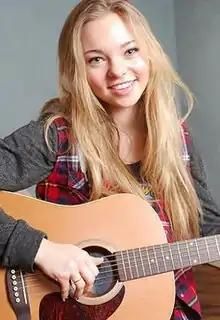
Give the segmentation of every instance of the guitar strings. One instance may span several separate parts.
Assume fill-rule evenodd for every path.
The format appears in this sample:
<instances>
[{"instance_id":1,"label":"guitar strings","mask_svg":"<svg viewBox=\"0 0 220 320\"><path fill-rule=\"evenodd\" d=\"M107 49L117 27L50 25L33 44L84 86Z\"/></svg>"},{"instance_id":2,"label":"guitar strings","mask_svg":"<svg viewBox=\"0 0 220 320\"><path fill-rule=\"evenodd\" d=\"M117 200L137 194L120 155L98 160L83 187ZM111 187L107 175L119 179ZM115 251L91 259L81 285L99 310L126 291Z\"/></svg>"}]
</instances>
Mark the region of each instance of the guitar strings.
<instances>
[{"instance_id":1,"label":"guitar strings","mask_svg":"<svg viewBox=\"0 0 220 320\"><path fill-rule=\"evenodd\" d=\"M114 263L115 261L115 257L113 254L108 256L104 256L104 258L109 257L114 257L114 262L112 262L108 260L106 260L100 265L99 270L99 274L103 274L106 273L100 270L105 269L107 268L106 264L108 264L111 269L115 271L120 270L120 268L117 269L118 265L123 265L127 263L129 264L128 268L132 267L132 263L134 263L134 267L142 265L142 261L139 265L139 263L142 259L144 263L146 261L150 262L152 259L157 262L161 262L160 259L164 262L165 261L167 262L166 256L161 257L157 258L153 252L153 254L149 254L149 252L145 251L145 253L140 256L139 262L138 263L136 257L133 256L129 258L128 256L124 257L122 262ZM180 261L186 259L185 254L187 254L189 262L191 262L192 258L188 249L186 249L186 251L181 250L182 254L182 258L179 258ZM180 257L179 253L179 249L175 251L177 252L173 251L173 254L169 256L171 263L173 259L174 261L176 256ZM35 274L29 274L25 275L26 279L28 276L28 278L35 277L36 272ZM215 246L210 246L210 249L214 249L217 247ZM204 254L208 251L204 250ZM194 256L197 258L198 257L199 259L198 255ZM207 256L209 257L209 255L207 252ZM21 276L17 276L18 279ZM201 250L200 248L200 252L201 254ZM116 267L116 269L113 268Z\"/></svg>"},{"instance_id":2,"label":"guitar strings","mask_svg":"<svg viewBox=\"0 0 220 320\"><path fill-rule=\"evenodd\" d=\"M165 244L163 245L155 246L153 250L150 248L154 247L146 247L138 249L131 249L117 252L109 255L103 256L105 260L99 267L99 274L102 273L102 269L106 269L106 263L112 267L116 267L120 264L126 264L126 263L130 264L134 262L134 266L138 265L137 264L137 257L134 255L137 251L140 256L138 259L142 262L141 260L146 259L150 262L152 259L156 261L162 260L163 261L167 261L166 256L168 256L171 261L174 260L177 255L180 261L186 259L185 254L187 254L189 262L192 260L193 255L190 255L190 248L186 247L180 250L178 246L171 251L170 245ZM209 259L210 254L206 247L200 248L195 244L196 250L199 254L194 257L198 258L204 249L203 253L207 253ZM167 248L169 249L165 254L160 257L157 257L157 249L160 248L160 253L162 252L161 249ZM216 243L209 244L209 249L216 249ZM116 257L117 253L122 262L121 263L116 261ZM36 274L29 274L25 277L34 277ZM106 259L108 258L113 258L113 261ZM172 243L171 246L175 246ZM123 253L123 258L121 257ZM129 255L132 253L132 256ZM150 253L150 249L152 250ZM125 257L125 253L127 253L126 255ZM118 270L114 269L116 271Z\"/></svg>"},{"instance_id":3,"label":"guitar strings","mask_svg":"<svg viewBox=\"0 0 220 320\"><path fill-rule=\"evenodd\" d=\"M217 246L218 251L220 250L218 247L218 242L216 236L209 236L211 237L206 237L214 241L214 243L207 243L207 242L204 237L198 238L195 241L194 239L190 240L185 240L177 242L167 243L160 244L146 247L137 248L119 251L116 252L109 255L105 255L104 257L106 258L110 258L114 256L116 255L114 254L119 254L128 252L129 253L138 252L138 253L143 251L145 252L149 250L150 249L154 251L160 250L162 253L162 250L167 249L170 253L172 247L172 252L175 252L175 248L179 252L183 251L182 250L182 246L185 245L189 250L192 246L198 249L204 249L207 251L209 251L210 246L215 245L216 248ZM198 244L200 246L202 241L203 246L202 248L198 248Z\"/></svg>"},{"instance_id":4,"label":"guitar strings","mask_svg":"<svg viewBox=\"0 0 220 320\"><path fill-rule=\"evenodd\" d=\"M114 272L116 272L121 271L121 270L126 272L126 274L131 275L131 280L135 278L139 278L138 271L135 271L136 277L133 277L133 273L135 273L132 269L133 266L136 270L138 266L142 266L143 272L143 277L145 277L160 273L159 270L159 264L157 264L162 262L160 261L155 262L156 260L154 259L154 264L150 263L148 255L147 256L147 260L149 263L149 270L147 271L151 270L150 274L145 274L147 273L145 268L143 264L146 262L146 256L142 256L142 261L144 261L140 263L131 258L126 260L125 259L123 263L110 264L112 263L108 261L104 261L110 266L104 267L102 268L108 268L108 270L103 271L99 272L99 276L104 275L103 277L98 277L94 284L97 285L102 285L110 280L114 280L115 281L118 279L114 279ZM30 274L24 275L24 276L28 282L25 286L26 287L34 287L29 284L34 284L39 283L39 279L35 278L37 277L37 275L45 276L40 272L34 274ZM164 270L164 272L169 272L174 270ZM174 254L173 253L172 257L175 257L175 255L179 256L179 254ZM20 280L21 276L18 276L15 278ZM185 253L189 256L189 254L188 249ZM190 263L191 262L191 258L188 258ZM23 288L22 286L17 288L19 289ZM173 262L171 258L170 260L173 265ZM197 263L192 264L196 266ZM182 267L178 267L177 269L181 268ZM199 263L199 258L197 262ZM124 267L119 267L122 265ZM154 272L152 273L153 268ZM178 252L179 253L179 250L177 250ZM128 265L125 264L127 263ZM154 269L156 268L157 270Z\"/></svg>"}]
</instances>

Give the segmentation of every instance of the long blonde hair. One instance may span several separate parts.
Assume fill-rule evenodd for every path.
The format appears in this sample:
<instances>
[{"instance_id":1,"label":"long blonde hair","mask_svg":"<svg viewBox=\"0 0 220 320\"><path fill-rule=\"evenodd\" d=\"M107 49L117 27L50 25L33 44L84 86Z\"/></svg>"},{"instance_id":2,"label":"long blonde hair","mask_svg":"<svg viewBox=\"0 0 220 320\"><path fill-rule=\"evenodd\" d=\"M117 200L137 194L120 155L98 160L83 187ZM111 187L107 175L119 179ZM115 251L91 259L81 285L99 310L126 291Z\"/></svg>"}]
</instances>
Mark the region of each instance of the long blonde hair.
<instances>
[{"instance_id":1,"label":"long blonde hair","mask_svg":"<svg viewBox=\"0 0 220 320\"><path fill-rule=\"evenodd\" d=\"M199 235L198 213L200 209L196 193L182 158L181 149L181 121L175 99L176 88L180 88L187 96L189 112L193 104L192 94L174 71L168 58L155 38L145 18L132 4L125 0L81 0L70 13L60 34L58 50L59 62L59 97L46 104L42 111L42 116L51 113L47 123L47 128L53 121L55 117L61 116L66 118L70 126L71 138L70 145L76 140L87 162L89 177L92 185L91 200L97 199L104 195L120 192L134 193L144 198L142 189L119 156L119 141L115 142L115 134L117 130L113 121L91 90L87 81L85 65L81 42L81 31L84 24L112 12L118 14L124 21L130 25L137 39L141 38L147 50L150 67L149 82L140 100L140 112L146 120L146 140L144 152L141 164L141 178L149 183L156 199L163 199L166 212L173 230L175 239L184 239ZM109 189L103 181L108 182Z\"/></svg>"}]
</instances>

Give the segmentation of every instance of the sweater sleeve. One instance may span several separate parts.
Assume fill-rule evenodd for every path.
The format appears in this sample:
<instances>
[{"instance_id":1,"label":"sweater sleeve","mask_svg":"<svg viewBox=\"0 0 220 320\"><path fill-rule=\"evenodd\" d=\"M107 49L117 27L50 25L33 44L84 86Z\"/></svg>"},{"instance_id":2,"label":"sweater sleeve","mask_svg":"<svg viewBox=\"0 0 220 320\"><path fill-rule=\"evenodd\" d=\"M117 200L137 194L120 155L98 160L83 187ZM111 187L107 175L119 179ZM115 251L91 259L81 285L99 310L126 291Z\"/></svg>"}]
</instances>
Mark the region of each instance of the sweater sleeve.
<instances>
[{"instance_id":1,"label":"sweater sleeve","mask_svg":"<svg viewBox=\"0 0 220 320\"><path fill-rule=\"evenodd\" d=\"M48 147L44 135L44 122L36 121L37 122L32 121L27 125L22 127L3 139L0 139L0 189L14 192L27 188L36 184L46 178L52 170L56 160L57 144L56 126L52 124L48 132L48 138L52 151Z\"/></svg>"},{"instance_id":2,"label":"sweater sleeve","mask_svg":"<svg viewBox=\"0 0 220 320\"><path fill-rule=\"evenodd\" d=\"M53 167L56 160L57 144L57 140L56 127L52 125L48 132L48 138L51 148L54 152L50 151L46 143L44 136L44 122L32 121L27 125L22 127L3 139L0 139L0 189L13 192L24 189L38 183L49 175ZM19 267L29 271L33 271L34 260L43 237L47 237L45 233L34 229L26 222L22 220L16 220L8 215L0 208L0 264L4 267Z\"/></svg>"},{"instance_id":3,"label":"sweater sleeve","mask_svg":"<svg viewBox=\"0 0 220 320\"><path fill-rule=\"evenodd\" d=\"M30 226L25 221L21 220L16 220L12 217L8 215L0 208L0 264L4 267L18 267L23 269L27 271L33 271L34 264L34 260L42 240L47 235L40 231L34 229Z\"/></svg>"},{"instance_id":4,"label":"sweater sleeve","mask_svg":"<svg viewBox=\"0 0 220 320\"><path fill-rule=\"evenodd\" d=\"M201 204L202 209L203 213L203 217L200 222L200 230L201 236L215 235L220 233L220 210L217 205L213 199L211 192L208 186L207 178L205 170L203 161L199 153L194 140L191 133L190 135L191 141L189 145L188 150L190 158L190 167L191 173L196 191Z\"/></svg>"}]
</instances>

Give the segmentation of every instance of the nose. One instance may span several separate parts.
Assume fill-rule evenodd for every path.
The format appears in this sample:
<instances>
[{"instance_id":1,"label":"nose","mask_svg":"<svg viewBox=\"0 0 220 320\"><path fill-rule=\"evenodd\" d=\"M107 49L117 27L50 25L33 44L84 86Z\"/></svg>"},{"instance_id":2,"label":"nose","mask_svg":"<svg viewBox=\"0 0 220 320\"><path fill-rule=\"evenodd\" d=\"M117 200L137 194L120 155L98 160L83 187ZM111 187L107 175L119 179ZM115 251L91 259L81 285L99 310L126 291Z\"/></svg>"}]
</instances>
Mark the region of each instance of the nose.
<instances>
[{"instance_id":1,"label":"nose","mask_svg":"<svg viewBox=\"0 0 220 320\"><path fill-rule=\"evenodd\" d=\"M108 76L111 77L115 78L120 77L127 73L127 65L124 59L117 57L119 58L116 58L110 62L108 72Z\"/></svg>"}]
</instances>

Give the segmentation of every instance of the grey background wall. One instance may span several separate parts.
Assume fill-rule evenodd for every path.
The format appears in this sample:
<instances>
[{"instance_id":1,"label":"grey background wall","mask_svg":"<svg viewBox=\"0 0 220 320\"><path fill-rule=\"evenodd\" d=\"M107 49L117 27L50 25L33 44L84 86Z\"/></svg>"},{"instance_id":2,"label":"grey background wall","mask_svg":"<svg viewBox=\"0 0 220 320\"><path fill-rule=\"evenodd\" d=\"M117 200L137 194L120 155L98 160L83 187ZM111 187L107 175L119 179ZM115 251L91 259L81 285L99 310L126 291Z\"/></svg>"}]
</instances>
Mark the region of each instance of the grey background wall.
<instances>
[{"instance_id":1,"label":"grey background wall","mask_svg":"<svg viewBox=\"0 0 220 320\"><path fill-rule=\"evenodd\" d=\"M177 60L179 71L183 79L191 88L197 99L197 103L189 119L189 123L192 129L198 145L201 155L204 160L208 177L208 181L215 200L220 206L220 145L219 141L220 135L220 43L220 0L174 0L176 42L177 52Z\"/></svg>"},{"instance_id":2,"label":"grey background wall","mask_svg":"<svg viewBox=\"0 0 220 320\"><path fill-rule=\"evenodd\" d=\"M218 139L220 135L218 111L220 65L218 61L220 54L220 0L134 0L134 4L146 15L155 34L183 78L192 89L198 100L198 104L189 120L206 164L210 184L215 200L219 201L218 192L220 185L218 176L220 155L220 149L218 145ZM57 68L56 47L60 29L69 11L77 1L69 0L49 0L45 1L11 0L6 1L0 0L0 88L1 98L0 137L4 136L37 116L44 102L57 93Z\"/></svg>"}]
</instances>

